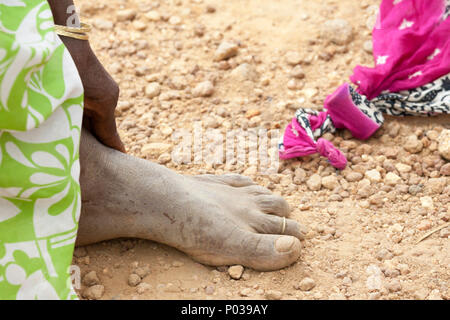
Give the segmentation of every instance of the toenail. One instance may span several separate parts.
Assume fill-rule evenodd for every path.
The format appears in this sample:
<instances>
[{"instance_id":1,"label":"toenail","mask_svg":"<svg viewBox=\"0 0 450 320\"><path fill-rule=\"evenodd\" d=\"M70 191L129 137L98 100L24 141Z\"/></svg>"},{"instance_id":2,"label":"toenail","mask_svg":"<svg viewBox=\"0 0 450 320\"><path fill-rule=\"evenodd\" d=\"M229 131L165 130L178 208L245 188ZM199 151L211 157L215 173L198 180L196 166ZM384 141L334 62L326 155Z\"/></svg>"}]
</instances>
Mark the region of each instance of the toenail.
<instances>
[{"instance_id":1,"label":"toenail","mask_svg":"<svg viewBox=\"0 0 450 320\"><path fill-rule=\"evenodd\" d=\"M283 236L279 238L278 238L275 243L275 248L280 252L289 252L294 244L295 240L293 237L289 236Z\"/></svg>"}]
</instances>

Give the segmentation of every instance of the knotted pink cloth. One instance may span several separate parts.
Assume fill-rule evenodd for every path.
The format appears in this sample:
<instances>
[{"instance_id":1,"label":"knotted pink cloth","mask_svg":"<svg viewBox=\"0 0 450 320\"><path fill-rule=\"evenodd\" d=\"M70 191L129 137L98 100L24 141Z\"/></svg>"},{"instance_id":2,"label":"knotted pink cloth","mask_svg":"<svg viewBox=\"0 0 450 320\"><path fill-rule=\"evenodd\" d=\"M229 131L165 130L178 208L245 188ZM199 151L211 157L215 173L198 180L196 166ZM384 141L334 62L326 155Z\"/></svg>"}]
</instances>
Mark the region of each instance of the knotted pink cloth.
<instances>
[{"instance_id":1,"label":"knotted pink cloth","mask_svg":"<svg viewBox=\"0 0 450 320\"><path fill-rule=\"evenodd\" d=\"M445 11L445 0L383 0L380 7L380 11L373 32L373 53L376 66L372 68L358 66L354 69L354 73L350 79L358 87L357 91L371 99L378 96L384 91L395 92L417 88L433 81L450 72L450 19L443 19ZM335 128L347 128L356 138L367 139L381 126L363 112L354 104L350 93L349 84L343 84L332 95L328 96L324 104L325 110L318 115L308 115L312 131L320 127L329 114ZM322 139L314 140L299 123L295 117L287 127L283 140L283 146L280 150L280 159L286 159L318 153L328 158L331 164L338 169L344 169L347 161L344 155L328 141Z\"/></svg>"},{"instance_id":2,"label":"knotted pink cloth","mask_svg":"<svg viewBox=\"0 0 450 320\"><path fill-rule=\"evenodd\" d=\"M417 88L433 81L450 72L450 19L443 20L446 4L446 0L384 0L381 4L376 24L373 30L373 54L376 66L372 68L358 66L354 69L354 73L350 79L358 88L358 92L372 99L386 90L393 92Z\"/></svg>"}]
</instances>

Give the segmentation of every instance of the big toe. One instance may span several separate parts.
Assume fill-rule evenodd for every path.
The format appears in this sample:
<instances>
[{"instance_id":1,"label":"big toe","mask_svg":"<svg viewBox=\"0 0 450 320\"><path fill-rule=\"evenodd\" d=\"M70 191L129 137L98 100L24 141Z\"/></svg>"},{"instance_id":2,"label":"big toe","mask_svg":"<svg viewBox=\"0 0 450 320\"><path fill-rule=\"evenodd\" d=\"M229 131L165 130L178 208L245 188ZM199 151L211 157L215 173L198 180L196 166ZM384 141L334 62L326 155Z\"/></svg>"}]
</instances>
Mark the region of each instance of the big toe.
<instances>
[{"instance_id":1,"label":"big toe","mask_svg":"<svg viewBox=\"0 0 450 320\"><path fill-rule=\"evenodd\" d=\"M240 249L236 250L236 255L238 255L241 261L241 263L256 270L265 271L271 271L280 269L288 266L297 261L300 256L301 248L301 243L296 237L283 235L284 236L265 234L257 234L246 231L241 240L241 244Z\"/></svg>"}]
</instances>

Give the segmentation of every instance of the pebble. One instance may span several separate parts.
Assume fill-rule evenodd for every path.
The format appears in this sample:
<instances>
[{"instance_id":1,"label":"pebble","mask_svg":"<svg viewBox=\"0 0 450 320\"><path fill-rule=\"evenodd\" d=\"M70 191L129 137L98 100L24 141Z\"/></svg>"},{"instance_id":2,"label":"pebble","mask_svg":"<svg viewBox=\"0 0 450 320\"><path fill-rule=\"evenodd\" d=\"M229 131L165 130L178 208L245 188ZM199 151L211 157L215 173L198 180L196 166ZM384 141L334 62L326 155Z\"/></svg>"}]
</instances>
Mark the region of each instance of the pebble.
<instances>
[{"instance_id":1,"label":"pebble","mask_svg":"<svg viewBox=\"0 0 450 320\"><path fill-rule=\"evenodd\" d=\"M409 185L408 192L409 194L414 195L418 194L418 193L422 192L423 188L423 186L421 185L411 185L410 187Z\"/></svg>"},{"instance_id":2,"label":"pebble","mask_svg":"<svg viewBox=\"0 0 450 320\"><path fill-rule=\"evenodd\" d=\"M133 287L136 287L141 281L142 280L140 276L139 278L139 275L133 273L129 275L128 280L128 284Z\"/></svg>"},{"instance_id":3,"label":"pebble","mask_svg":"<svg viewBox=\"0 0 450 320\"><path fill-rule=\"evenodd\" d=\"M407 137L405 142L404 143L403 148L407 151L411 153L418 153L422 151L423 147L423 143L419 140L418 139L416 135L411 135Z\"/></svg>"},{"instance_id":4,"label":"pebble","mask_svg":"<svg viewBox=\"0 0 450 320\"><path fill-rule=\"evenodd\" d=\"M138 285L137 284L136 291L138 294L142 294L149 290L151 287L151 285L147 283L143 282Z\"/></svg>"},{"instance_id":5,"label":"pebble","mask_svg":"<svg viewBox=\"0 0 450 320\"><path fill-rule=\"evenodd\" d=\"M393 258L394 257L392 253L386 249L383 248L377 252L376 258L381 261L385 260L389 260Z\"/></svg>"},{"instance_id":6,"label":"pebble","mask_svg":"<svg viewBox=\"0 0 450 320\"><path fill-rule=\"evenodd\" d=\"M341 19L336 19L334 20L329 20L324 23L322 27L321 34L322 38L327 40L338 45L345 45L351 42L353 38L353 29L349 22L345 20Z\"/></svg>"},{"instance_id":7,"label":"pebble","mask_svg":"<svg viewBox=\"0 0 450 320\"><path fill-rule=\"evenodd\" d=\"M431 229L432 225L431 221L427 220L423 220L418 224L417 229L421 231L425 231Z\"/></svg>"},{"instance_id":8,"label":"pebble","mask_svg":"<svg viewBox=\"0 0 450 320\"><path fill-rule=\"evenodd\" d=\"M75 257L80 258L87 256L87 251L85 247L76 247L74 251L74 255Z\"/></svg>"},{"instance_id":9,"label":"pebble","mask_svg":"<svg viewBox=\"0 0 450 320\"><path fill-rule=\"evenodd\" d=\"M84 290L83 295L86 299L93 300L99 300L103 296L105 289L103 285L94 285Z\"/></svg>"},{"instance_id":10,"label":"pebble","mask_svg":"<svg viewBox=\"0 0 450 320\"><path fill-rule=\"evenodd\" d=\"M322 186L330 190L334 190L335 188L339 186L339 182L336 176L335 175L332 175L321 178L321 182Z\"/></svg>"},{"instance_id":11,"label":"pebble","mask_svg":"<svg viewBox=\"0 0 450 320\"><path fill-rule=\"evenodd\" d=\"M429 195L437 195L442 193L444 189L447 185L447 179L445 178L430 178L426 183L424 188L424 192Z\"/></svg>"},{"instance_id":12,"label":"pebble","mask_svg":"<svg viewBox=\"0 0 450 320\"><path fill-rule=\"evenodd\" d=\"M429 196L423 196L425 197L421 197L420 200L422 208L429 210L432 210L434 208L433 199Z\"/></svg>"},{"instance_id":13,"label":"pebble","mask_svg":"<svg viewBox=\"0 0 450 320\"><path fill-rule=\"evenodd\" d=\"M253 66L247 63L242 63L244 64L241 64L232 71L230 75L234 80L239 82L246 81L251 81L255 82L258 80L259 76L258 72L257 72Z\"/></svg>"},{"instance_id":14,"label":"pebble","mask_svg":"<svg viewBox=\"0 0 450 320\"><path fill-rule=\"evenodd\" d=\"M161 16L158 11L153 10L148 12L145 15L145 16L148 20L153 21L155 22L160 20L161 18Z\"/></svg>"},{"instance_id":15,"label":"pebble","mask_svg":"<svg viewBox=\"0 0 450 320\"><path fill-rule=\"evenodd\" d=\"M345 179L349 182L354 182L362 180L364 176L363 175L362 173L358 172L357 172L352 171L346 174L345 175Z\"/></svg>"},{"instance_id":16,"label":"pebble","mask_svg":"<svg viewBox=\"0 0 450 320\"><path fill-rule=\"evenodd\" d=\"M90 287L91 286L101 284L99 279L95 271L92 271L88 273L84 276L82 283L83 281L83 284Z\"/></svg>"},{"instance_id":17,"label":"pebble","mask_svg":"<svg viewBox=\"0 0 450 320\"><path fill-rule=\"evenodd\" d=\"M145 88L145 93L146 97L151 99L155 97L160 95L161 91L161 87L159 83L155 82L148 84Z\"/></svg>"},{"instance_id":18,"label":"pebble","mask_svg":"<svg viewBox=\"0 0 450 320\"><path fill-rule=\"evenodd\" d=\"M390 186L394 186L398 184L402 181L401 177L400 177L396 174L392 172L388 172L386 175L384 180L386 184Z\"/></svg>"},{"instance_id":19,"label":"pebble","mask_svg":"<svg viewBox=\"0 0 450 320\"><path fill-rule=\"evenodd\" d=\"M366 51L368 53L372 53L373 51L373 44L371 40L368 40L363 43L363 47L364 51Z\"/></svg>"},{"instance_id":20,"label":"pebble","mask_svg":"<svg viewBox=\"0 0 450 320\"><path fill-rule=\"evenodd\" d=\"M369 179L372 182L380 182L381 180L381 176L379 172L375 169L364 172L366 173L365 174L365 177Z\"/></svg>"},{"instance_id":21,"label":"pebble","mask_svg":"<svg viewBox=\"0 0 450 320\"><path fill-rule=\"evenodd\" d=\"M211 96L214 92L214 86L211 81L206 81L199 83L193 90L193 95L196 97L207 97Z\"/></svg>"},{"instance_id":22,"label":"pebble","mask_svg":"<svg viewBox=\"0 0 450 320\"><path fill-rule=\"evenodd\" d=\"M240 279L244 271L244 267L241 265L236 265L228 268L228 272L229 276L233 279L238 280Z\"/></svg>"},{"instance_id":23,"label":"pebble","mask_svg":"<svg viewBox=\"0 0 450 320\"><path fill-rule=\"evenodd\" d=\"M302 67L299 65L297 65L291 70L290 75L290 76L297 79L301 79L305 78L305 74Z\"/></svg>"},{"instance_id":24,"label":"pebble","mask_svg":"<svg viewBox=\"0 0 450 320\"><path fill-rule=\"evenodd\" d=\"M246 288L242 289L239 293L240 295L244 297L248 297L251 293L253 291L249 288Z\"/></svg>"},{"instance_id":25,"label":"pebble","mask_svg":"<svg viewBox=\"0 0 450 320\"><path fill-rule=\"evenodd\" d=\"M126 10L121 10L117 11L117 15L116 13L117 19L118 21L122 21L133 20L136 16L136 11L132 9L124 9Z\"/></svg>"},{"instance_id":26,"label":"pebble","mask_svg":"<svg viewBox=\"0 0 450 320\"><path fill-rule=\"evenodd\" d=\"M207 295L211 295L214 294L215 290L215 287L212 285L208 285L207 287L206 285L205 292Z\"/></svg>"},{"instance_id":27,"label":"pebble","mask_svg":"<svg viewBox=\"0 0 450 320\"><path fill-rule=\"evenodd\" d=\"M239 48L237 44L231 42L225 41L224 40L219 46L214 55L214 60L216 61L220 61L228 59L237 55L238 54L238 50Z\"/></svg>"},{"instance_id":28,"label":"pebble","mask_svg":"<svg viewBox=\"0 0 450 320\"><path fill-rule=\"evenodd\" d=\"M296 51L288 51L285 56L286 62L290 65L294 66L300 64L302 61L302 56Z\"/></svg>"},{"instance_id":29,"label":"pebble","mask_svg":"<svg viewBox=\"0 0 450 320\"><path fill-rule=\"evenodd\" d=\"M135 269L134 269L133 273L137 275L142 279L146 277L149 273L150 275L150 268L147 266L143 266L145 267L138 267Z\"/></svg>"},{"instance_id":30,"label":"pebble","mask_svg":"<svg viewBox=\"0 0 450 320\"><path fill-rule=\"evenodd\" d=\"M299 283L298 288L303 291L309 291L313 289L316 285L315 281L312 278L306 277Z\"/></svg>"},{"instance_id":31,"label":"pebble","mask_svg":"<svg viewBox=\"0 0 450 320\"><path fill-rule=\"evenodd\" d=\"M182 23L182 19L178 16L171 16L169 19L169 23L172 25L178 25Z\"/></svg>"},{"instance_id":32,"label":"pebble","mask_svg":"<svg viewBox=\"0 0 450 320\"><path fill-rule=\"evenodd\" d=\"M448 164L443 165L440 170L440 175L445 176L450 176L450 163L446 163Z\"/></svg>"},{"instance_id":33,"label":"pebble","mask_svg":"<svg viewBox=\"0 0 450 320\"><path fill-rule=\"evenodd\" d=\"M407 173L411 172L412 168L410 165L408 165L401 163L397 163L396 162L395 167L400 173Z\"/></svg>"},{"instance_id":34,"label":"pebble","mask_svg":"<svg viewBox=\"0 0 450 320\"><path fill-rule=\"evenodd\" d=\"M442 131L438 139L439 141L438 151L441 156L447 160L449 160L450 162L450 129L446 129Z\"/></svg>"},{"instance_id":35,"label":"pebble","mask_svg":"<svg viewBox=\"0 0 450 320\"><path fill-rule=\"evenodd\" d=\"M313 174L307 181L307 183L306 183L308 187L311 191L317 191L321 189L322 183L322 177L318 174Z\"/></svg>"},{"instance_id":36,"label":"pebble","mask_svg":"<svg viewBox=\"0 0 450 320\"><path fill-rule=\"evenodd\" d=\"M427 300L443 300L442 297L442 296L439 290L437 289L435 289L431 291L427 298Z\"/></svg>"},{"instance_id":37,"label":"pebble","mask_svg":"<svg viewBox=\"0 0 450 320\"><path fill-rule=\"evenodd\" d=\"M168 151L171 147L171 145L163 143L158 143L154 142L156 143L151 143L147 144L142 147L141 152L145 155L152 157L158 157L162 154Z\"/></svg>"},{"instance_id":38,"label":"pebble","mask_svg":"<svg viewBox=\"0 0 450 320\"><path fill-rule=\"evenodd\" d=\"M388 291L391 292L398 292L402 290L402 286L399 280L398 279L394 279L390 281L385 285L385 286Z\"/></svg>"},{"instance_id":39,"label":"pebble","mask_svg":"<svg viewBox=\"0 0 450 320\"><path fill-rule=\"evenodd\" d=\"M97 29L104 30L112 30L114 26L113 22L107 20L99 19L95 19L93 24Z\"/></svg>"},{"instance_id":40,"label":"pebble","mask_svg":"<svg viewBox=\"0 0 450 320\"><path fill-rule=\"evenodd\" d=\"M265 292L265 298L269 300L281 300L282 298L282 293L280 291L274 290L269 290Z\"/></svg>"}]
</instances>

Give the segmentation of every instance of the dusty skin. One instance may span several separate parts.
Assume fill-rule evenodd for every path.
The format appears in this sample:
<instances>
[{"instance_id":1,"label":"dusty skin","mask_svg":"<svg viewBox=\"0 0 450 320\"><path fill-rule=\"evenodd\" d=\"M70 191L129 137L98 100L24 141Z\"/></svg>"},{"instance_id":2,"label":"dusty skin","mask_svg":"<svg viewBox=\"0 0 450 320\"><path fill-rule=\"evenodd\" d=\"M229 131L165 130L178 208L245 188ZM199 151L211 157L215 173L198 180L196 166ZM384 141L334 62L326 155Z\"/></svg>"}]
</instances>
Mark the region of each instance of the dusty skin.
<instances>
[{"instance_id":1,"label":"dusty skin","mask_svg":"<svg viewBox=\"0 0 450 320\"><path fill-rule=\"evenodd\" d=\"M146 239L169 245L186 253L197 261L208 265L219 266L238 264L265 271L276 270L290 265L299 258L301 245L299 239L304 238L305 233L296 221L287 219L283 220L290 212L288 203L282 198L274 195L267 189L257 185L249 178L235 174L217 176L211 175L203 175L192 177L180 175L160 165L136 158L105 147L99 143L85 130L82 135L80 155L82 169L80 179L83 203L77 245L84 245L117 238L129 237Z\"/></svg>"},{"instance_id":2,"label":"dusty skin","mask_svg":"<svg viewBox=\"0 0 450 320\"><path fill-rule=\"evenodd\" d=\"M253 165L228 163L212 166L204 163L178 165L169 157L177 141L171 140L171 132L182 129L192 130L194 121L202 121L204 130L218 129L224 134L231 129L265 128L283 131L299 105L320 109L326 96L348 79L355 65L373 65L370 43L374 13L379 4L377 0L330 0L324 1L276 0L206 0L98 1L76 0L83 19L94 25L90 41L100 60L120 85L121 91L117 117L118 128L130 156L144 159L134 167L146 167L139 172L125 163L123 168L138 176L115 186L103 183L101 187L114 193L104 196L111 201L98 206L111 209L96 213L92 199L85 199L81 225L79 241L93 242L122 235L126 238L105 241L77 248L72 263L80 267L83 281L78 291L83 298L92 286L104 286L89 298L110 299L450 299L450 228L444 228L417 244L417 239L450 221L449 163L438 152L441 131L449 129L450 117L428 118L388 118L383 128L367 141L355 140L346 130L327 137L346 154L350 165L342 172L337 172L323 159L316 156L281 163L278 174L261 176ZM161 215L150 201L164 184L145 194L145 186L157 183L158 172L173 172L174 190L182 193L188 180L191 186L187 192L209 188L227 190L210 201L207 211L199 210L212 230L193 231L195 236L212 236L217 243L223 233L212 231L220 227L272 240L258 248L268 250L270 258L245 269L239 280L233 280L225 268L208 266L197 261L221 264L215 259L233 246L215 243L212 248L223 249L208 256L193 249L198 243L190 234L186 239L193 242L180 244L174 237L182 237L182 232L162 236L155 231L154 218L164 228L171 228L170 219L183 217ZM308 228L300 249L298 259L282 253L278 259L274 247L281 225L263 224L267 221L280 221L284 204L265 214L260 205L261 196L245 195L240 191L256 187L233 187L223 182L194 177L205 175L223 176L230 173L247 176L258 185L285 199L291 210L289 218ZM353 29L352 35L341 45L329 43L322 29L329 19L344 19ZM238 45L237 55L227 60L215 61L215 51L225 40ZM213 86L212 96L196 97L193 93L197 85L209 80ZM121 156L121 160L103 160L103 181L114 181L107 168L126 159ZM230 264L245 264L242 245L238 247ZM145 152L152 143L168 144L168 149L160 152ZM212 209L229 222L213 221L211 215L203 216ZM263 268L288 265L291 258L294 263L278 271L260 272ZM253 210L232 209L224 212L223 207L237 207L238 202ZM263 226L276 232L272 237L256 229ZM119 203L127 201L126 192L142 203ZM198 207L194 197L183 205L187 208ZM307 181L319 181L318 190L311 190ZM107 216L101 221L110 227L96 224L95 216ZM140 214L144 222L131 228ZM408 151L408 141L415 144L414 153ZM142 170L150 172L148 177L142 176ZM170 213L180 212L178 208L171 208ZM86 225L87 219L95 220L91 225ZM172 204L181 204L182 196ZM94 232L82 233L97 226ZM138 236L143 239L131 239L127 236ZM200 224L192 224L190 228L199 228ZM152 163L159 163L170 171Z\"/></svg>"}]
</instances>

